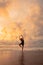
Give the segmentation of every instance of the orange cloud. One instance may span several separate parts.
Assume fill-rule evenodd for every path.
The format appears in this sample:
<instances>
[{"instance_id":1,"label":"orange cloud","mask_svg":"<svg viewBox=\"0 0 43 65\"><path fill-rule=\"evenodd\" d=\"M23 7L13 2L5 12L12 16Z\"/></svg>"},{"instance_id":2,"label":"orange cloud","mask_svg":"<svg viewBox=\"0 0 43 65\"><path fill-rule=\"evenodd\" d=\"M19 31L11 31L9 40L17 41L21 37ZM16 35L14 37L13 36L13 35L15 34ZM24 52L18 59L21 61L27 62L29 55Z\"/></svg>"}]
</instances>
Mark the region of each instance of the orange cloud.
<instances>
[{"instance_id":1,"label":"orange cloud","mask_svg":"<svg viewBox=\"0 0 43 65\"><path fill-rule=\"evenodd\" d=\"M1 36L0 34L0 41L1 39L6 40L11 40L9 41L14 40L15 41L17 37L19 37L20 34L24 34L23 35L26 40L26 42L29 40L31 39L29 38L36 39L36 37L34 37L34 34L37 34L35 32L37 29L37 27L35 23L37 22L40 15L40 10L41 10L39 5L37 1L35 0L36 1L32 0L34 1L30 0L32 1L28 0L24 1L24 0L23 1L19 0L21 1L15 0L11 0L13 1L6 0L9 1L5 4L8 4L4 6L6 7L0 7L0 26L1 24L3 28L2 31L0 31ZM37 39L39 38L38 36Z\"/></svg>"}]
</instances>

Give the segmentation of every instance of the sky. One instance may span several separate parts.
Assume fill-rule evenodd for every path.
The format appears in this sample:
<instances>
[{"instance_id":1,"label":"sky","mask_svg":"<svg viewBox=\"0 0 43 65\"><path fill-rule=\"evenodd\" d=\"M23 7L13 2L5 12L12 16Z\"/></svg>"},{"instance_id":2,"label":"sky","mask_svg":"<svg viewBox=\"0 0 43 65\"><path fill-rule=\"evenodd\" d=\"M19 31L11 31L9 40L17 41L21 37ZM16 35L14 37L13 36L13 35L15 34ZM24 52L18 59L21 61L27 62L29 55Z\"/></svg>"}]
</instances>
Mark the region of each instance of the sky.
<instances>
[{"instance_id":1,"label":"sky","mask_svg":"<svg viewBox=\"0 0 43 65\"><path fill-rule=\"evenodd\" d=\"M43 47L43 0L0 0L0 41L9 41L10 42L15 41L13 42L18 41L19 41L19 36L22 34L24 38L25 42L25 46L26 44L28 48L29 46L32 47Z\"/></svg>"}]
</instances>

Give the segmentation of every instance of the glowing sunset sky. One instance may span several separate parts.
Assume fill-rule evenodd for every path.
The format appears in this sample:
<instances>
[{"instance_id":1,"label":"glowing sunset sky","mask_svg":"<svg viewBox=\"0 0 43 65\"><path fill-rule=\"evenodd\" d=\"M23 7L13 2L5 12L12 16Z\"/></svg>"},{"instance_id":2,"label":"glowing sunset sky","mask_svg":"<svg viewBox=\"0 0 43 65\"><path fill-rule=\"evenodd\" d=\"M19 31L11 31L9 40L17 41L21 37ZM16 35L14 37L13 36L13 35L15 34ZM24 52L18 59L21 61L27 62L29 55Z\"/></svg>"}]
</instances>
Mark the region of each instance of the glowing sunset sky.
<instances>
[{"instance_id":1,"label":"glowing sunset sky","mask_svg":"<svg viewBox=\"0 0 43 65\"><path fill-rule=\"evenodd\" d=\"M13 41L18 40L19 36L22 34L24 36L25 42L27 45L28 47L29 45L36 46L43 46L43 0L0 0L0 40L9 41Z\"/></svg>"}]
</instances>

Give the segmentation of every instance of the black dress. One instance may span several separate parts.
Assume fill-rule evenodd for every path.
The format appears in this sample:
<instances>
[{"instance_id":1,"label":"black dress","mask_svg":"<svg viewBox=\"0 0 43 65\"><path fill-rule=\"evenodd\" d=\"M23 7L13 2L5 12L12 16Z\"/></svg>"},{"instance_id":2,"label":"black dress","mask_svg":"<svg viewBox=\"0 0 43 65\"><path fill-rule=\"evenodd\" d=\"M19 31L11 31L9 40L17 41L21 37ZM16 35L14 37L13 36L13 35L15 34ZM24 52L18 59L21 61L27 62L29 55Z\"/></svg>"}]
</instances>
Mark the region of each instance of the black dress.
<instances>
[{"instance_id":1,"label":"black dress","mask_svg":"<svg viewBox=\"0 0 43 65\"><path fill-rule=\"evenodd\" d=\"M21 42L20 45L24 46L24 39L22 38L20 38Z\"/></svg>"}]
</instances>

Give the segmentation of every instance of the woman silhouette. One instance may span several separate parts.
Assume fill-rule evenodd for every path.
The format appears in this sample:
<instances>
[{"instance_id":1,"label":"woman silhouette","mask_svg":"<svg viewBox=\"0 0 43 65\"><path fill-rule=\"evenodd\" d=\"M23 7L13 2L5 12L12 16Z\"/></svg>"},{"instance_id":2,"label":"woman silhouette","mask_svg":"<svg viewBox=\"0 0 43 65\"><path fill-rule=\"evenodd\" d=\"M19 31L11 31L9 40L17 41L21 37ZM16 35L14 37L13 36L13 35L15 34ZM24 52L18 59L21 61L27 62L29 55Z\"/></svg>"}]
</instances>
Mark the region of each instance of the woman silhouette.
<instances>
[{"instance_id":1,"label":"woman silhouette","mask_svg":"<svg viewBox=\"0 0 43 65\"><path fill-rule=\"evenodd\" d=\"M21 34L19 38L21 42L19 45L21 48L22 46L22 51L24 47L24 39L22 35Z\"/></svg>"}]
</instances>

